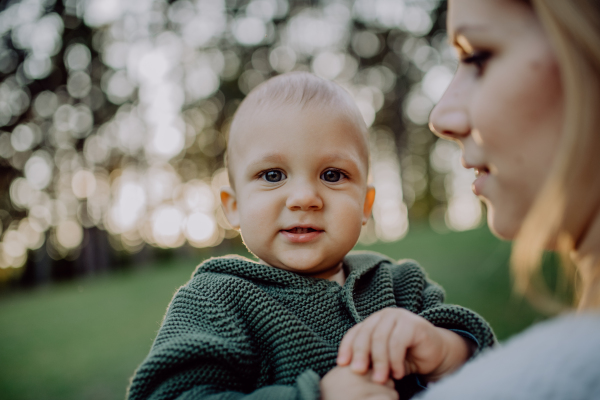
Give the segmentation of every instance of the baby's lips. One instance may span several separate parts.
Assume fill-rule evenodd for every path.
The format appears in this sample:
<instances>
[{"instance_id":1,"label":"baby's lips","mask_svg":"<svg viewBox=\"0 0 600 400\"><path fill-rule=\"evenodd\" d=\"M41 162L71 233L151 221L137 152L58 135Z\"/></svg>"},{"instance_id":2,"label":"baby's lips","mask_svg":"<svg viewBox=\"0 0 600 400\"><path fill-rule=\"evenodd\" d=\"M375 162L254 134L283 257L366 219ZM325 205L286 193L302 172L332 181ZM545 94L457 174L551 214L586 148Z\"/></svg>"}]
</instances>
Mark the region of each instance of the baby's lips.
<instances>
[{"instance_id":1,"label":"baby's lips","mask_svg":"<svg viewBox=\"0 0 600 400\"><path fill-rule=\"evenodd\" d=\"M291 225L287 227L282 229L282 231L286 231L292 233L297 233L295 232L306 230L306 232L316 231L321 232L319 231L324 231L323 229L316 225L310 224L299 224L295 225Z\"/></svg>"},{"instance_id":2,"label":"baby's lips","mask_svg":"<svg viewBox=\"0 0 600 400\"><path fill-rule=\"evenodd\" d=\"M310 242L317 239L321 235L323 231L309 230L296 231L292 230L281 230L280 233L292 243L305 243Z\"/></svg>"}]
</instances>

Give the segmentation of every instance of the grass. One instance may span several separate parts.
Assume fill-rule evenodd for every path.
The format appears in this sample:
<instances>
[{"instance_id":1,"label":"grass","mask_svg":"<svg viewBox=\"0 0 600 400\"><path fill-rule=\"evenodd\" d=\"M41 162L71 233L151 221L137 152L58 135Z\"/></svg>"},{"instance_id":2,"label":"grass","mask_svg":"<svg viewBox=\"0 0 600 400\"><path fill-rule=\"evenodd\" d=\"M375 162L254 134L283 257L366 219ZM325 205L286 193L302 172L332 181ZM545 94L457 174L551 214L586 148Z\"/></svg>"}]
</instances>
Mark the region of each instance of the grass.
<instances>
[{"instance_id":1,"label":"grass","mask_svg":"<svg viewBox=\"0 0 600 400\"><path fill-rule=\"evenodd\" d=\"M199 260L180 259L96 278L11 294L0 299L0 398L7 400L71 400L85 400L123 399L130 376L149 350L170 299L177 288L188 280ZM512 297L506 264L510 248L508 243L498 241L484 228L469 232L438 235L425 228L412 227L409 235L399 243L381 244L358 248L382 252L395 259L414 258L423 265L431 277L446 289L448 302L457 303L475 310L488 320L502 339L521 330L539 318L523 301ZM244 249L239 249L239 253L247 255Z\"/></svg>"}]
</instances>

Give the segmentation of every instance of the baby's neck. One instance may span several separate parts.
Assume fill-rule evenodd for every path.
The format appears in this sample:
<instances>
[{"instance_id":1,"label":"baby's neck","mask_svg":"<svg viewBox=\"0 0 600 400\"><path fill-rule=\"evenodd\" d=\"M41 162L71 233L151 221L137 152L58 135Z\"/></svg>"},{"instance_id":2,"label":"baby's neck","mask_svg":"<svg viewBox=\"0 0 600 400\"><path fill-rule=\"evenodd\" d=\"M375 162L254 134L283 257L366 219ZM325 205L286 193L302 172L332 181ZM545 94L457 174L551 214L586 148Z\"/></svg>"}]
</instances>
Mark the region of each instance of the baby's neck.
<instances>
[{"instance_id":1,"label":"baby's neck","mask_svg":"<svg viewBox=\"0 0 600 400\"><path fill-rule=\"evenodd\" d=\"M324 276L317 276L331 281L336 282L342 286L344 285L346 278L345 273L342 262L341 261L337 268L333 270L333 274L332 275L330 271L326 272L331 275L326 277Z\"/></svg>"},{"instance_id":2,"label":"baby's neck","mask_svg":"<svg viewBox=\"0 0 600 400\"><path fill-rule=\"evenodd\" d=\"M314 278L326 279L331 281L336 282L342 286L344 285L346 278L343 266L343 262L341 262L335 266L320 273L316 274L309 275Z\"/></svg>"},{"instance_id":3,"label":"baby's neck","mask_svg":"<svg viewBox=\"0 0 600 400\"><path fill-rule=\"evenodd\" d=\"M331 281L336 282L342 286L345 284L346 277L345 272L343 266L343 262L339 262L339 264L334 267L320 273L307 275L305 276L310 276L314 278L326 279ZM259 258L259 263L266 265L270 265L270 264Z\"/></svg>"}]
</instances>

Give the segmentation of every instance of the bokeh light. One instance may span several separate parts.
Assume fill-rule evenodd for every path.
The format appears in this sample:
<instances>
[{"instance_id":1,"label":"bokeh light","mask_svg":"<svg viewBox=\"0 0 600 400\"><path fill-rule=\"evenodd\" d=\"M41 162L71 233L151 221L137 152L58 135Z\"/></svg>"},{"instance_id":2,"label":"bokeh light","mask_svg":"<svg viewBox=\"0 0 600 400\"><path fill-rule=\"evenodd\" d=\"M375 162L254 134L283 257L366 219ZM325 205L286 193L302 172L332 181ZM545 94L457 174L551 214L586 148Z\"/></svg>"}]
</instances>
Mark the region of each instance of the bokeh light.
<instances>
[{"instance_id":1,"label":"bokeh light","mask_svg":"<svg viewBox=\"0 0 600 400\"><path fill-rule=\"evenodd\" d=\"M394 146L393 133L385 128L373 129L371 145L372 158L371 167L372 181L376 191L376 197L373 209L374 227L374 233L376 238L383 241L390 242L401 239L408 232L408 216L407 207L404 201L399 161ZM375 237L369 237L369 225L363 234L363 241L368 243L373 241Z\"/></svg>"},{"instance_id":2,"label":"bokeh light","mask_svg":"<svg viewBox=\"0 0 600 400\"><path fill-rule=\"evenodd\" d=\"M444 219L445 225L451 229L458 231L462 231L475 228L480 225L482 217L482 210L480 200L472 193L471 186L475 176L471 170L466 170L462 165L460 161L461 151L457 144L453 142L445 141L441 139L437 141L431 154L431 165L438 172L444 174L445 195L447 199L447 203L444 214L437 213L432 215L432 227L439 229L444 227L439 220L440 216Z\"/></svg>"},{"instance_id":3,"label":"bokeh light","mask_svg":"<svg viewBox=\"0 0 600 400\"><path fill-rule=\"evenodd\" d=\"M77 221L71 220L67 220L60 222L56 228L56 236L58 241L64 248L68 249L72 249L78 247L83 239L83 233L81 225Z\"/></svg>"},{"instance_id":4,"label":"bokeh light","mask_svg":"<svg viewBox=\"0 0 600 400\"><path fill-rule=\"evenodd\" d=\"M168 205L162 205L153 211L151 218L152 232L155 242L162 247L177 247L183 245L183 231L185 218L184 214L179 208Z\"/></svg>"}]
</instances>

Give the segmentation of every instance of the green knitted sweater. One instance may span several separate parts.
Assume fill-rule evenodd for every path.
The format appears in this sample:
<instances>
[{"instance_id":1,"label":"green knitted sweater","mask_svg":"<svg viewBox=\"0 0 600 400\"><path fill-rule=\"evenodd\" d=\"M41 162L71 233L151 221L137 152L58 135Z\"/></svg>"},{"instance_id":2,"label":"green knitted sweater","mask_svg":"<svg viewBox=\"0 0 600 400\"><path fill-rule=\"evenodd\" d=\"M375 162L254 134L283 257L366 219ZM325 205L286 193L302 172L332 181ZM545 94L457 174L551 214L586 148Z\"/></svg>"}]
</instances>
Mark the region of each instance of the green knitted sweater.
<instances>
[{"instance_id":1,"label":"green knitted sweater","mask_svg":"<svg viewBox=\"0 0 600 400\"><path fill-rule=\"evenodd\" d=\"M443 304L444 294L441 288L427 280L423 271L413 260L396 263L375 253L352 252L343 259L347 277L344 287L332 281L307 277L235 256L210 259L199 266L188 283L175 294L149 354L134 375L128 394L129 400L148 399L292 399L315 400L319 398L319 380L336 365L337 349L342 338L349 328L384 307L402 307L425 318L437 326L469 332L478 340L480 350L493 344L495 340L490 327L480 316L462 307ZM415 378L409 376L395 384L399 393L409 396L418 390Z\"/></svg>"}]
</instances>

